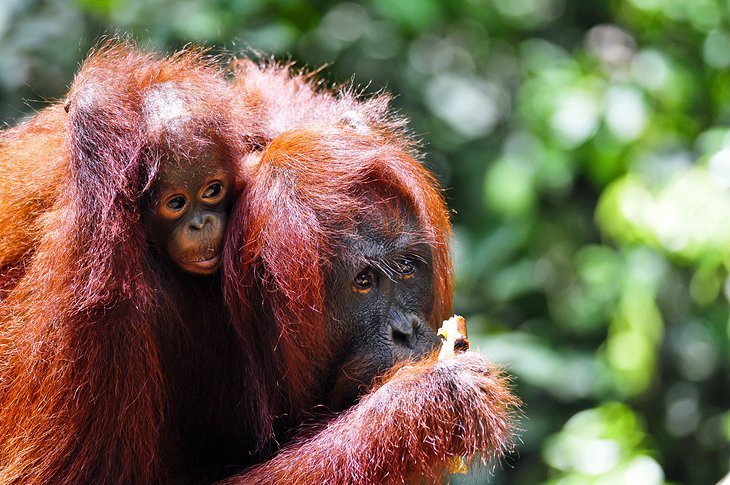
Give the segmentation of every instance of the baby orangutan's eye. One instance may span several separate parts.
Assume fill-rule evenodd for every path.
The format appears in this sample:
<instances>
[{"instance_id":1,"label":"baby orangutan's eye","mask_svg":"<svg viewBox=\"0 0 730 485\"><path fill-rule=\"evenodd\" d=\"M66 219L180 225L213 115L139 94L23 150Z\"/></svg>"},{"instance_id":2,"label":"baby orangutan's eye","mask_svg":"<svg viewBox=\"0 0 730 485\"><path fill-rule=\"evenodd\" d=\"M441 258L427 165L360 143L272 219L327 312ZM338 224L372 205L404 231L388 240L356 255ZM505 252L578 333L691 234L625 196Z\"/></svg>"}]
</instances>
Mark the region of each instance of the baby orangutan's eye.
<instances>
[{"instance_id":1,"label":"baby orangutan's eye","mask_svg":"<svg viewBox=\"0 0 730 485\"><path fill-rule=\"evenodd\" d=\"M185 207L186 199L182 196L175 196L167 201L166 206L169 210L176 212L181 210Z\"/></svg>"},{"instance_id":2,"label":"baby orangutan's eye","mask_svg":"<svg viewBox=\"0 0 730 485\"><path fill-rule=\"evenodd\" d=\"M207 199L213 199L217 198L221 195L223 191L223 185L219 182L215 182L206 188L202 195L202 198Z\"/></svg>"}]
</instances>

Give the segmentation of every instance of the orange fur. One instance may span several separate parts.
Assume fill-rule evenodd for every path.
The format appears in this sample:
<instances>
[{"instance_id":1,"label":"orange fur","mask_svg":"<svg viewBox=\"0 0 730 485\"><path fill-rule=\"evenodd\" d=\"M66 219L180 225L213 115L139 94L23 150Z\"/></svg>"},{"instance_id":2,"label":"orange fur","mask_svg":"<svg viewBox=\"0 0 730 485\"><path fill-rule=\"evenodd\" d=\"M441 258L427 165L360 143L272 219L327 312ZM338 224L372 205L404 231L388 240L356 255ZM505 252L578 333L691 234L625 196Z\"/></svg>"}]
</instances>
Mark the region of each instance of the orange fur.
<instances>
[{"instance_id":1,"label":"orange fur","mask_svg":"<svg viewBox=\"0 0 730 485\"><path fill-rule=\"evenodd\" d=\"M37 244L39 235L38 218L49 209L52 204L61 197L61 182L68 178L68 155L65 148L64 129L66 115L61 105L54 105L38 113L34 118L19 126L0 133L0 232L4 235L0 240L0 276L8 268L18 265L23 259L27 258Z\"/></svg>"}]
</instances>

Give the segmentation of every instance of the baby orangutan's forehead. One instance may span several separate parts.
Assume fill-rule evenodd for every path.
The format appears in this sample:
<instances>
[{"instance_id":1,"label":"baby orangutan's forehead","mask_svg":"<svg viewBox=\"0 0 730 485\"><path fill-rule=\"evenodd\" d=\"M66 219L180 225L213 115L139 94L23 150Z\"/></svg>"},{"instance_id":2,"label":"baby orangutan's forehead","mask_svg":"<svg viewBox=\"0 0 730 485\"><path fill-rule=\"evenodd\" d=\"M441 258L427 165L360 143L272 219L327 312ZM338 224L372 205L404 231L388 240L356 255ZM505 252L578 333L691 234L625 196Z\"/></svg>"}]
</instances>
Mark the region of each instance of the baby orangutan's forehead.
<instances>
[{"instance_id":1,"label":"baby orangutan's forehead","mask_svg":"<svg viewBox=\"0 0 730 485\"><path fill-rule=\"evenodd\" d=\"M218 149L213 145L206 145L194 150L186 157L181 157L163 162L156 177L155 185L160 192L176 188L188 188L195 191L203 184L211 179L218 179L222 181L230 180L230 176L222 160Z\"/></svg>"}]
</instances>

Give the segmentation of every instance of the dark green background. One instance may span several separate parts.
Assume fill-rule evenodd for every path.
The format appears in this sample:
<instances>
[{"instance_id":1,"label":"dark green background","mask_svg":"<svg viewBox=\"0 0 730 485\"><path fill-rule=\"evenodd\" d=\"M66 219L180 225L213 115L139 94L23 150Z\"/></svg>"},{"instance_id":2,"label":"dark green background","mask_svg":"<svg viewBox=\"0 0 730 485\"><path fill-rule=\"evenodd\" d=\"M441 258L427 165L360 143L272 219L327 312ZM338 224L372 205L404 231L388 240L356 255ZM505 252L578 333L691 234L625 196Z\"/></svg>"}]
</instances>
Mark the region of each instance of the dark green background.
<instances>
[{"instance_id":1,"label":"dark green background","mask_svg":"<svg viewBox=\"0 0 730 485\"><path fill-rule=\"evenodd\" d=\"M510 369L527 411L519 451L494 469L475 470L465 482L584 484L716 483L730 468L730 326L728 310L730 247L730 8L727 0L372 0L367 2L214 0L80 0L76 1L6 0L0 2L0 118L11 125L64 93L81 59L101 34L130 33L142 46L167 52L192 42L231 52L260 51L312 67L328 64L322 75L330 83L353 81L369 93L383 88L398 95L395 102L423 143L427 162L446 188L456 233L457 287L456 310L467 317L475 345Z\"/></svg>"}]
</instances>

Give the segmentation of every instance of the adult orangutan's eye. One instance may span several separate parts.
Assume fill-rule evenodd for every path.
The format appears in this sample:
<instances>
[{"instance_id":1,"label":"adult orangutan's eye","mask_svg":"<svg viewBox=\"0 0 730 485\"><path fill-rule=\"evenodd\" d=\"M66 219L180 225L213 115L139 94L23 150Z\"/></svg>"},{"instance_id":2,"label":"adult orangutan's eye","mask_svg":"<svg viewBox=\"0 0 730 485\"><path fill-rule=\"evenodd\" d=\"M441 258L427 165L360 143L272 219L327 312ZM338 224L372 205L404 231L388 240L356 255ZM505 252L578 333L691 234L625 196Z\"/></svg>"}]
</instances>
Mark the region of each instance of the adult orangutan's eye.
<instances>
[{"instance_id":1,"label":"adult orangutan's eye","mask_svg":"<svg viewBox=\"0 0 730 485\"><path fill-rule=\"evenodd\" d=\"M373 271L371 268L367 268L367 269L360 271L356 276L353 281L353 289L358 292L366 292L371 289L375 282L375 276Z\"/></svg>"},{"instance_id":2,"label":"adult orangutan's eye","mask_svg":"<svg viewBox=\"0 0 730 485\"><path fill-rule=\"evenodd\" d=\"M416 270L414 261L408 258L404 258L394 261L393 267L398 274L405 276L413 274Z\"/></svg>"}]
</instances>

